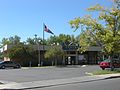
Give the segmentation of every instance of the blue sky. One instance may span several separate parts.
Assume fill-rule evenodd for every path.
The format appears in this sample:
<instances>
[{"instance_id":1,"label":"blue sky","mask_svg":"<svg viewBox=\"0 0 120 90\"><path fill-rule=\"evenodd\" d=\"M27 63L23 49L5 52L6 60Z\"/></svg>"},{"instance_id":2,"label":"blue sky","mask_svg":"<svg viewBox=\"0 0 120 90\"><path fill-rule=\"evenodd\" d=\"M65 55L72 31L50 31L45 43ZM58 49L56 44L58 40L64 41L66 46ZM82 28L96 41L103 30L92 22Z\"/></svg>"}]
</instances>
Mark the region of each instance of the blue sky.
<instances>
[{"instance_id":1,"label":"blue sky","mask_svg":"<svg viewBox=\"0 0 120 90\"><path fill-rule=\"evenodd\" d=\"M64 34L68 34L78 36L76 35L80 34L80 30L77 30L75 33L71 28L68 22L76 17L82 17L87 14L91 14L91 13L86 11L87 8L96 4L100 4L104 6L108 6L108 7L112 6L112 4L110 0L0 0L0 42L4 37L7 38L16 35L20 36L22 41L24 41L28 38L30 37L33 38L35 34L42 38L43 30L43 23L45 23L52 32L54 32L55 35ZM46 38L50 37L51 34L45 33L45 38Z\"/></svg>"}]
</instances>

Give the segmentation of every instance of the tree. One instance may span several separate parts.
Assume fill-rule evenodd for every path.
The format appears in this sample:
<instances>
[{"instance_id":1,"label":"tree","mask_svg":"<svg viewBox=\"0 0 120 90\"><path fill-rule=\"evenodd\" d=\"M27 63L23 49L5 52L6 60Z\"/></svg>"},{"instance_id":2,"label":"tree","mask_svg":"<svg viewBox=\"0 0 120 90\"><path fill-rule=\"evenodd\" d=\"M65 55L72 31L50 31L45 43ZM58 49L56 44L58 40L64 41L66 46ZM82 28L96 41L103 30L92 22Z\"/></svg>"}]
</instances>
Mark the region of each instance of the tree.
<instances>
[{"instance_id":1,"label":"tree","mask_svg":"<svg viewBox=\"0 0 120 90\"><path fill-rule=\"evenodd\" d=\"M47 45L57 45L58 43L61 44L63 43L68 44L72 42L78 43L77 42L77 41L75 37L73 36L75 35L69 35L61 34L58 36L52 36L48 39L47 40Z\"/></svg>"},{"instance_id":2,"label":"tree","mask_svg":"<svg viewBox=\"0 0 120 90\"><path fill-rule=\"evenodd\" d=\"M10 59L20 63L25 66L28 66L30 64L28 62L32 61L30 62L32 62L33 60L34 64L38 62L34 61L36 60L37 56L32 46L28 45L20 44L16 44L18 45L13 45L13 47L8 50L7 53L4 53L5 56L10 58Z\"/></svg>"},{"instance_id":3,"label":"tree","mask_svg":"<svg viewBox=\"0 0 120 90\"><path fill-rule=\"evenodd\" d=\"M13 45L19 44L20 43L20 39L21 39L19 36L15 35L14 37L10 37L9 39L9 43Z\"/></svg>"},{"instance_id":4,"label":"tree","mask_svg":"<svg viewBox=\"0 0 120 90\"><path fill-rule=\"evenodd\" d=\"M9 44L9 39L7 38L3 38L0 44L0 48L2 48L4 45Z\"/></svg>"},{"instance_id":5,"label":"tree","mask_svg":"<svg viewBox=\"0 0 120 90\"><path fill-rule=\"evenodd\" d=\"M29 45L34 45L38 44L40 44L38 45L43 44L43 42L42 38L38 37L37 38L37 34L33 35L36 37L32 38L29 38L31 37L27 38L26 43Z\"/></svg>"},{"instance_id":6,"label":"tree","mask_svg":"<svg viewBox=\"0 0 120 90\"><path fill-rule=\"evenodd\" d=\"M120 53L120 0L114 0L114 5L111 9L110 7L109 9L99 5L99 4L96 5L92 7L88 8L88 11L95 11L99 12L98 18L97 19L90 16L86 16L81 18L80 17L76 18L75 19L70 21L70 25L76 30L81 26L83 31L83 35L81 35L80 43L82 47L89 47L93 41L94 40L97 46L98 45L103 49L101 50L112 56L111 63L111 67L113 67L113 58L115 53ZM87 40L85 39L89 39L89 42L84 41L82 40ZM88 36L84 36L85 33ZM84 52L84 48L83 49ZM112 71L112 68L111 69Z\"/></svg>"},{"instance_id":7,"label":"tree","mask_svg":"<svg viewBox=\"0 0 120 90\"><path fill-rule=\"evenodd\" d=\"M11 45L9 44L14 45L21 43L20 40L21 38L19 36L15 35L14 37L4 38L2 40L0 44L1 49L4 45Z\"/></svg>"},{"instance_id":8,"label":"tree","mask_svg":"<svg viewBox=\"0 0 120 90\"><path fill-rule=\"evenodd\" d=\"M42 44L42 39L40 38L27 38L27 41L26 41L28 45L36 45L37 43Z\"/></svg>"},{"instance_id":9,"label":"tree","mask_svg":"<svg viewBox=\"0 0 120 90\"><path fill-rule=\"evenodd\" d=\"M58 38L58 36L49 36L51 37L47 39L47 45L53 45L59 43Z\"/></svg>"},{"instance_id":10,"label":"tree","mask_svg":"<svg viewBox=\"0 0 120 90\"><path fill-rule=\"evenodd\" d=\"M101 13L98 16L98 18L92 18L89 14L88 16L75 18L75 19L70 21L70 25L76 30L80 27L81 27L83 31L82 32L81 38L79 44L80 42L80 45L84 47L84 45L87 49L92 43L93 45L93 43L100 46L103 50L104 51L109 54L113 54L113 52L116 53L120 52L120 0L115 0L114 3L114 7L113 7L109 9L99 5L99 4L96 5L92 7L88 8L88 11L97 11ZM88 38L89 42L86 41ZM87 36L84 36L85 35ZM83 42L84 41L86 42ZM84 52L84 49L83 50Z\"/></svg>"},{"instance_id":11,"label":"tree","mask_svg":"<svg viewBox=\"0 0 120 90\"><path fill-rule=\"evenodd\" d=\"M45 54L45 58L49 58L48 59L52 58L53 59L54 58L55 65L57 65L57 59L62 56L64 55L64 51L62 50L60 46L55 46L51 47L47 50Z\"/></svg>"}]
</instances>

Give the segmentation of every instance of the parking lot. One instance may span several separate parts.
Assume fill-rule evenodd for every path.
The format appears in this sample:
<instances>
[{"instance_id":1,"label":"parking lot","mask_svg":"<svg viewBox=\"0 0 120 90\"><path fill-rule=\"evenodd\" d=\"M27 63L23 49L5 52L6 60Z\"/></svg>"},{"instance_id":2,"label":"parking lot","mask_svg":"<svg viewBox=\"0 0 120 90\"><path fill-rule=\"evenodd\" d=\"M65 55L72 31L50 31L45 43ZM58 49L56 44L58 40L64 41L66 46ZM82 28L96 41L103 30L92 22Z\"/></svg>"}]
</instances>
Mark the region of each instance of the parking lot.
<instances>
[{"instance_id":1,"label":"parking lot","mask_svg":"<svg viewBox=\"0 0 120 90\"><path fill-rule=\"evenodd\" d=\"M44 80L59 79L70 78L75 77L79 77L86 76L86 74L84 73L89 72L100 69L99 66L95 65L92 66L77 66L73 67L75 66L65 67L47 67L33 68L25 67L21 69L0 69L0 81L16 82L24 82L39 81Z\"/></svg>"}]
</instances>

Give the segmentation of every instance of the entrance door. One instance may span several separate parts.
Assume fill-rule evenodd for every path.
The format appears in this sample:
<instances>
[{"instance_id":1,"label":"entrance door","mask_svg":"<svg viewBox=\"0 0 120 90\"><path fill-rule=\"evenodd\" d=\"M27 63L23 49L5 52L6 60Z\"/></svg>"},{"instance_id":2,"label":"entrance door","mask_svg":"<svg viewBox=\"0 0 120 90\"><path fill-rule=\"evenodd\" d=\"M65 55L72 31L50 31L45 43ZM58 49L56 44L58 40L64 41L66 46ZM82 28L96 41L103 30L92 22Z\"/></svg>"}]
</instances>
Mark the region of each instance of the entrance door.
<instances>
[{"instance_id":1,"label":"entrance door","mask_svg":"<svg viewBox=\"0 0 120 90\"><path fill-rule=\"evenodd\" d=\"M76 57L74 56L70 56L65 59L65 64L68 65L75 65L76 61L75 63L76 60Z\"/></svg>"}]
</instances>

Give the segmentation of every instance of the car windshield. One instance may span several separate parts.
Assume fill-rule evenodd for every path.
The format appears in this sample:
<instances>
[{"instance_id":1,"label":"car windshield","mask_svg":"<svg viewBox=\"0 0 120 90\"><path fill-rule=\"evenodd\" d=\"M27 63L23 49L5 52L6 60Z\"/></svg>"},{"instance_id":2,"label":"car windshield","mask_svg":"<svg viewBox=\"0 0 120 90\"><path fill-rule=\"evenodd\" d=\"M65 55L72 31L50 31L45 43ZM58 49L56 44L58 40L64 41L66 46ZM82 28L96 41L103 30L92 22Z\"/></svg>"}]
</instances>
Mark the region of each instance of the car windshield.
<instances>
[{"instance_id":1,"label":"car windshield","mask_svg":"<svg viewBox=\"0 0 120 90\"><path fill-rule=\"evenodd\" d=\"M108 59L106 59L102 62L110 62L110 60Z\"/></svg>"},{"instance_id":2,"label":"car windshield","mask_svg":"<svg viewBox=\"0 0 120 90\"><path fill-rule=\"evenodd\" d=\"M0 61L0 64L4 62L5 61Z\"/></svg>"}]
</instances>

